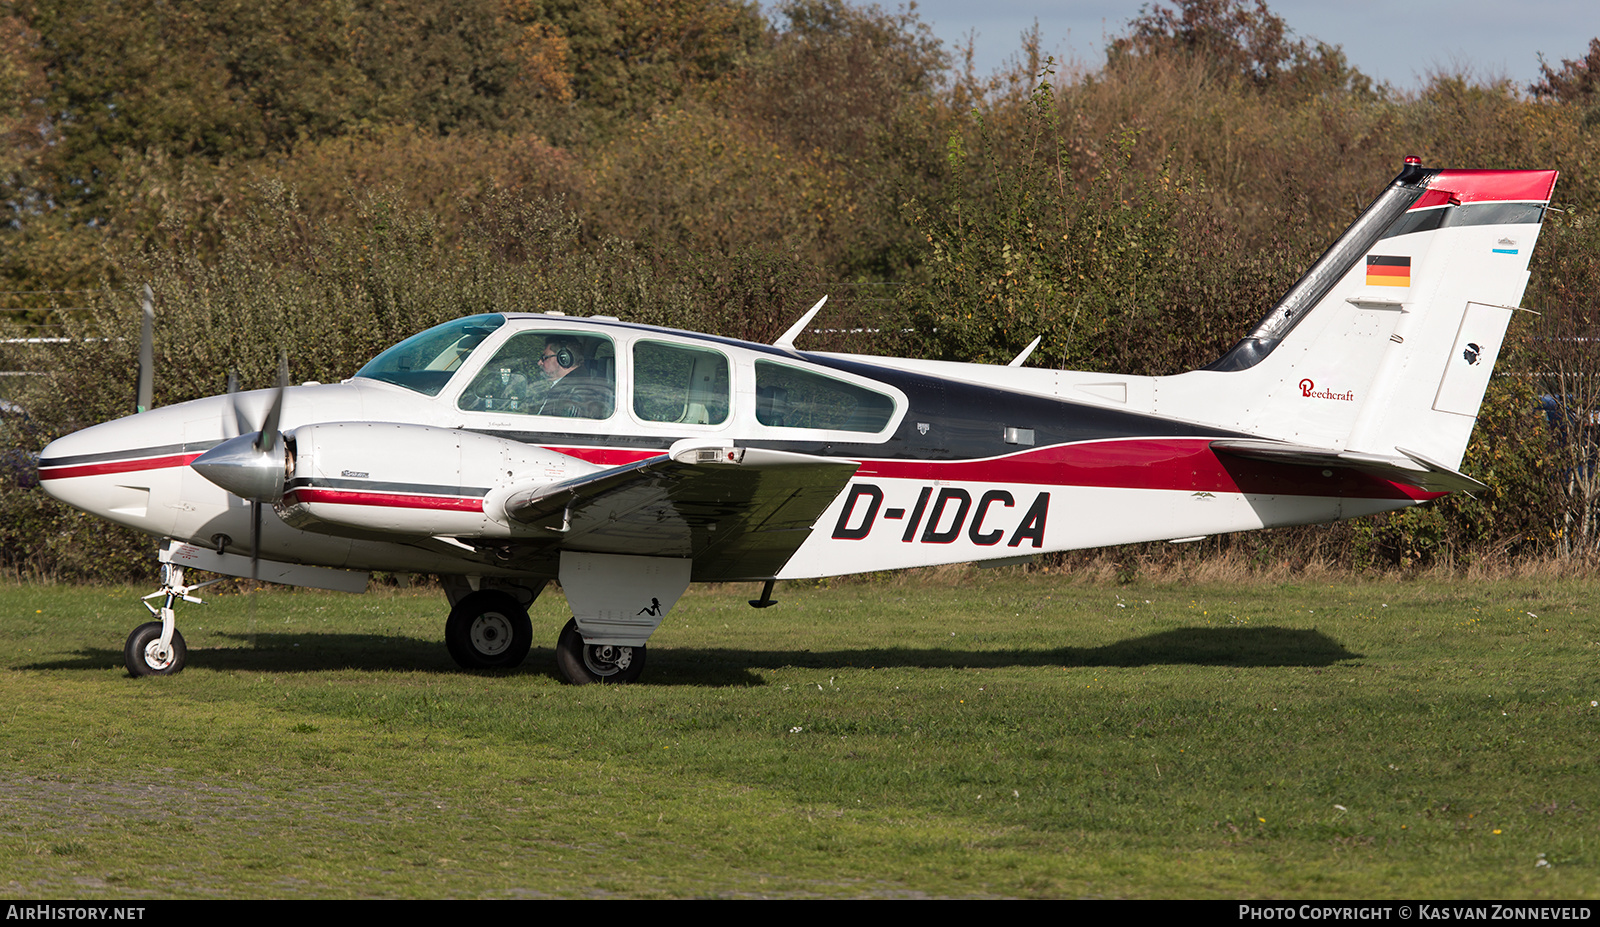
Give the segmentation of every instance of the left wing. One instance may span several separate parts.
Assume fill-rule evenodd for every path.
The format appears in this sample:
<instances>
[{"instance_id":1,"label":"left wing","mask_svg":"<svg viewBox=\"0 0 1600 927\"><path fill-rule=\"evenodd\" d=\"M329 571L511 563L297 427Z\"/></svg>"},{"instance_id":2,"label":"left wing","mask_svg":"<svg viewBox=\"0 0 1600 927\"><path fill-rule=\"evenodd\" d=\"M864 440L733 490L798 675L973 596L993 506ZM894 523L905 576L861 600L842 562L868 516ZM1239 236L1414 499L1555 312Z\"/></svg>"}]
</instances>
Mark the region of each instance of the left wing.
<instances>
[{"instance_id":1,"label":"left wing","mask_svg":"<svg viewBox=\"0 0 1600 927\"><path fill-rule=\"evenodd\" d=\"M853 476L861 463L773 450L684 441L663 455L552 484L506 488L492 492L484 501L518 524L548 529L564 551L693 558L692 581L756 580L773 577L808 537L813 524Z\"/></svg>"}]
</instances>

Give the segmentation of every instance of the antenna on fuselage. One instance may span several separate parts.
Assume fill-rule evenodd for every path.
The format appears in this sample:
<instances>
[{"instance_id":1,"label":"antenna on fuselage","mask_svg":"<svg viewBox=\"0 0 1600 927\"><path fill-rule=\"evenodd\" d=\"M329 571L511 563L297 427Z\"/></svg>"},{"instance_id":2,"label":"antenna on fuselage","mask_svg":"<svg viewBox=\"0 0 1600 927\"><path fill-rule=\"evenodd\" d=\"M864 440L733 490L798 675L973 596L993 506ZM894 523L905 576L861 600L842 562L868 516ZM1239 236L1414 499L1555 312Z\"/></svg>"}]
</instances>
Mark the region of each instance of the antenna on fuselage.
<instances>
[{"instance_id":1,"label":"antenna on fuselage","mask_svg":"<svg viewBox=\"0 0 1600 927\"><path fill-rule=\"evenodd\" d=\"M818 313L829 298L825 295L815 304L789 329L772 343L776 347L795 352L794 340Z\"/></svg>"},{"instance_id":2,"label":"antenna on fuselage","mask_svg":"<svg viewBox=\"0 0 1600 927\"><path fill-rule=\"evenodd\" d=\"M1007 365L1013 367L1020 367L1037 347L1042 342L1042 335L1035 338L1030 344Z\"/></svg>"}]
</instances>

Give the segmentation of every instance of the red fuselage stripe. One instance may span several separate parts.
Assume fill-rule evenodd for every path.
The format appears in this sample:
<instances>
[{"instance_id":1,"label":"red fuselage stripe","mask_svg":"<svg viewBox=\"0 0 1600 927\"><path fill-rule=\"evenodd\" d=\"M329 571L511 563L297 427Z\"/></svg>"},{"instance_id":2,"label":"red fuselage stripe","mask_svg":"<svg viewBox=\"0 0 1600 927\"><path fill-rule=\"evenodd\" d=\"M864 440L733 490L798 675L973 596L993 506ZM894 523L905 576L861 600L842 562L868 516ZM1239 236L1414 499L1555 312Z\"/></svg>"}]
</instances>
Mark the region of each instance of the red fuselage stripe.
<instances>
[{"instance_id":1,"label":"red fuselage stripe","mask_svg":"<svg viewBox=\"0 0 1600 927\"><path fill-rule=\"evenodd\" d=\"M186 466L202 455L198 452L163 457L120 460L101 463L45 468L40 470L38 477L42 480L69 478L161 469Z\"/></svg>"},{"instance_id":2,"label":"red fuselage stripe","mask_svg":"<svg viewBox=\"0 0 1600 927\"><path fill-rule=\"evenodd\" d=\"M619 466L633 463L665 453L666 449L647 450L623 448L543 446L547 450L573 457L601 466Z\"/></svg>"},{"instance_id":3,"label":"red fuselage stripe","mask_svg":"<svg viewBox=\"0 0 1600 927\"><path fill-rule=\"evenodd\" d=\"M283 501L285 505L317 503L451 511L483 512L482 498L460 498L399 494L395 494L307 488L297 488L285 494Z\"/></svg>"}]
</instances>

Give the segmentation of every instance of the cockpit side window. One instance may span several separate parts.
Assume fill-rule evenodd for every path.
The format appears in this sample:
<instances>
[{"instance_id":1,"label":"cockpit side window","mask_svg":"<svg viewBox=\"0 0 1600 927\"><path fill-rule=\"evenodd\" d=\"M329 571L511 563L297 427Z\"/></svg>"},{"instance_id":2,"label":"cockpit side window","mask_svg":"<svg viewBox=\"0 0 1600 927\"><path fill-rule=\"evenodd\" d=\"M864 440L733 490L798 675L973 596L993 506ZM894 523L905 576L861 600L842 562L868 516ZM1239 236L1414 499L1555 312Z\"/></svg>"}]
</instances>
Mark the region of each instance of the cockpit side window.
<instances>
[{"instance_id":1,"label":"cockpit side window","mask_svg":"<svg viewBox=\"0 0 1600 927\"><path fill-rule=\"evenodd\" d=\"M586 419L605 419L613 414L615 402L615 350L610 338L561 332L526 331L511 336L464 389L458 401L459 408L470 411L487 411Z\"/></svg>"},{"instance_id":2,"label":"cockpit side window","mask_svg":"<svg viewBox=\"0 0 1600 927\"><path fill-rule=\"evenodd\" d=\"M885 428L894 416L896 409L891 397L842 380L815 372L758 360L755 364L757 389L757 419L761 424L775 427L818 429L869 433L876 433Z\"/></svg>"},{"instance_id":3,"label":"cockpit side window","mask_svg":"<svg viewBox=\"0 0 1600 927\"><path fill-rule=\"evenodd\" d=\"M724 423L728 418L731 390L728 358L718 351L642 340L634 346L634 376L633 411L640 421L711 425Z\"/></svg>"},{"instance_id":4,"label":"cockpit side window","mask_svg":"<svg viewBox=\"0 0 1600 927\"><path fill-rule=\"evenodd\" d=\"M430 396L436 396L477 346L506 322L503 316L491 314L466 317L433 327L411 337L384 351L360 369L354 376L387 382Z\"/></svg>"}]
</instances>

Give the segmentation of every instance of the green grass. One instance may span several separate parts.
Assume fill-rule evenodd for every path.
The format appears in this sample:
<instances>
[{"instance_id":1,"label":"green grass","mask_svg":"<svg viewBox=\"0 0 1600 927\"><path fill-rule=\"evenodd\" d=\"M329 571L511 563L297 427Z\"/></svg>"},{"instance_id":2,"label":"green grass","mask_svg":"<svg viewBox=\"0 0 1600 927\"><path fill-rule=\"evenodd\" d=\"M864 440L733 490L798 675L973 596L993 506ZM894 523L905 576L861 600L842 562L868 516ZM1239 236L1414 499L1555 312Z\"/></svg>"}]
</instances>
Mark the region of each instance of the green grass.
<instances>
[{"instance_id":1,"label":"green grass","mask_svg":"<svg viewBox=\"0 0 1600 927\"><path fill-rule=\"evenodd\" d=\"M1058 577L975 572L956 584L926 576L778 591L778 608L750 610L754 587L690 591L653 640L644 685L573 688L554 679L551 645L567 614L556 592L535 606L536 647L521 671L505 675L457 672L440 643L444 606L437 591L346 596L285 591L225 596L179 611L190 663L177 678L130 680L121 666L122 638L145 617L133 589L0 586L0 872L11 897L1101 897L1594 898L1600 895L1600 615L1595 581L1401 581L1212 585L1080 585Z\"/></svg>"}]
</instances>

